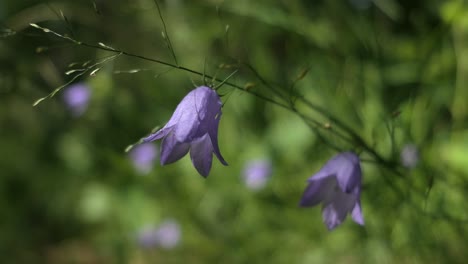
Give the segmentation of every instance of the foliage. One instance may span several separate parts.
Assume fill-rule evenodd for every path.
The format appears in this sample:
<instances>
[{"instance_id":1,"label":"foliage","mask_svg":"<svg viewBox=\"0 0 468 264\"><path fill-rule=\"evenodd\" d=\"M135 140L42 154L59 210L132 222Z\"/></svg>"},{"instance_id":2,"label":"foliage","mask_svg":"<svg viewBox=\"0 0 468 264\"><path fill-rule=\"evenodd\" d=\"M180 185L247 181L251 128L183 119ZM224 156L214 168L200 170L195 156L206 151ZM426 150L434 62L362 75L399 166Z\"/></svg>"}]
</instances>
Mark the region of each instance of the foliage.
<instances>
[{"instance_id":1,"label":"foliage","mask_svg":"<svg viewBox=\"0 0 468 264\"><path fill-rule=\"evenodd\" d=\"M48 2L7 0L0 2L0 206L0 254L10 263L259 263L387 263L462 262L467 258L468 218L464 197L468 189L467 77L468 73L468 6L462 0L432 1L375 0L323 1L250 1L246 0L230 1L65 1ZM134 169L126 147L167 122L178 103L195 86L224 82L218 91L224 104L219 130L219 144L228 168L216 161L208 178L199 177L188 158L164 167L156 164L149 174L143 175ZM362 208L366 224L362 227L347 221L331 233L323 225L319 209L298 208L298 204L308 178L338 151L358 151L363 162ZM143 227L162 223L173 218L181 225L181 241L174 249L138 247L137 235ZM256 191L246 188L241 171L247 162L258 158L271 160L274 172L265 188ZM65 105L62 92L72 83L83 83L91 88L91 100L84 114L76 117ZM400 152L409 143L419 148L419 162L413 170L400 166ZM37 99L45 97L59 87L56 94L32 106Z\"/></svg>"}]
</instances>

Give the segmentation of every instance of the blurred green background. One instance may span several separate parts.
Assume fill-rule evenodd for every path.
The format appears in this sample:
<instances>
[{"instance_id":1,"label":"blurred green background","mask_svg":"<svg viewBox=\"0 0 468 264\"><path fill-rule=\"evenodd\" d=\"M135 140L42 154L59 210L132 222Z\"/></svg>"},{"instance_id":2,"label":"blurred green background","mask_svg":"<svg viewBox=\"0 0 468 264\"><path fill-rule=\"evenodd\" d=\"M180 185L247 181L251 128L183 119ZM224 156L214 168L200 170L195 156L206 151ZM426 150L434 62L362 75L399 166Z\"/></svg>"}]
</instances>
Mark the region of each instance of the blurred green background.
<instances>
[{"instance_id":1,"label":"blurred green background","mask_svg":"<svg viewBox=\"0 0 468 264\"><path fill-rule=\"evenodd\" d=\"M249 63L269 83L286 90L302 73L307 72L294 86L297 91L348 125L387 160L398 163L403 145L414 144L419 147L420 159L414 170L395 165L401 176L375 162L364 151L362 204L366 226L358 226L349 219L333 232L328 232L322 221L320 208L301 208L297 206L306 182L336 152L315 135L297 115L240 90L225 85L219 91L225 104L219 130L220 149L230 166L224 167L215 159L208 179L199 176L187 156L177 163L162 167L157 159L151 173L143 175L135 170L125 148L167 121L178 103L193 87L205 83L201 76L125 55L104 64L93 77L88 73L75 81L90 86L91 98L86 112L79 116L72 115L63 101L62 92L32 108L32 103L70 80L73 75L64 74L82 63L108 56L110 52L76 45L29 26L34 23L78 40L96 45L100 42L125 51L173 63L173 59L162 34L163 28L155 3L150 0L52 1L2 0L0 6L0 251L4 263L461 263L468 259L468 208L465 201L468 185L468 7L464 0L362 0L322 1L292 0L160 1L161 9L179 65L223 79L239 67L231 82L268 97L274 97L269 89L241 63ZM137 236L144 227L159 224L170 218L180 225L181 236L176 248L140 247ZM269 159L273 165L273 172L266 186L257 192L247 188L242 178L242 169L252 159ZM328 122L303 106L298 106L300 111L322 122ZM344 150L351 148L330 134L325 137Z\"/></svg>"}]
</instances>

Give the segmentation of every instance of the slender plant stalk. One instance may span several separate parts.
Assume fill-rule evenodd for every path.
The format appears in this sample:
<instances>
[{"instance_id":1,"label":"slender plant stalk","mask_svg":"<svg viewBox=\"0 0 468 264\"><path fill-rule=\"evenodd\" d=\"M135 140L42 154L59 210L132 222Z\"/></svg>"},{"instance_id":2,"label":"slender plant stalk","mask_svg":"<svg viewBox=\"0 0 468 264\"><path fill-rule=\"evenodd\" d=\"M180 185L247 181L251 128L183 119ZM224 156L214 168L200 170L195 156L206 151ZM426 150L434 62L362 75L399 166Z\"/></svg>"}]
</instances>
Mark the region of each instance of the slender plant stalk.
<instances>
[{"instance_id":1,"label":"slender plant stalk","mask_svg":"<svg viewBox=\"0 0 468 264\"><path fill-rule=\"evenodd\" d=\"M36 24L29 24L33 27L42 30L43 32L52 34L57 37L73 43L77 45L106 51L114 53L114 57L110 56L114 59L122 55L156 63L166 66L188 72L199 76L203 76L250 94L268 102L283 108L296 114L308 124L312 123L316 130L320 128L329 131L344 140L351 143L356 146L360 147L370 154L377 162L382 164L387 168L399 175L402 175L395 167L393 162L387 160L381 156L371 147L355 132L351 128L335 117L320 107L311 102L302 96L296 96L298 100L313 110L330 120L335 125L351 136L351 139L333 129L328 129L322 124L300 113L296 108L293 102L289 100L285 102L281 102L269 97L260 94L250 89L245 89L239 85L233 83L180 65L141 55L135 54L100 43L97 45L77 40L68 36L63 35L47 28L42 27ZM260 81L273 92L276 97L283 100L287 100L283 94L279 90L275 88L268 82L251 66L247 65ZM53 96L63 88L77 78L86 72L82 72L66 84L59 87L48 95L37 100L33 105L35 106L44 100Z\"/></svg>"}]
</instances>

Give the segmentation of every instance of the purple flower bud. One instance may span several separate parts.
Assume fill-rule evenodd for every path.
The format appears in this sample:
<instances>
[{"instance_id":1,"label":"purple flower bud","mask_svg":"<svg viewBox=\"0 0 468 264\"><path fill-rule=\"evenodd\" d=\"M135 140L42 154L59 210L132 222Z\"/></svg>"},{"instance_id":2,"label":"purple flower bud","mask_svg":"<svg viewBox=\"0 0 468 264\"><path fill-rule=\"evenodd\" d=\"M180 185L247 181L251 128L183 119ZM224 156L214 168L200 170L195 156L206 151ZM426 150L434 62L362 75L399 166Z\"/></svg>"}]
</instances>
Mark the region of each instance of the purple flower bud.
<instances>
[{"instance_id":1,"label":"purple flower bud","mask_svg":"<svg viewBox=\"0 0 468 264\"><path fill-rule=\"evenodd\" d=\"M86 111L90 97L91 93L89 88L86 84L78 83L70 86L65 89L63 93L63 99L67 106L70 110L74 116L80 116Z\"/></svg>"},{"instance_id":2,"label":"purple flower bud","mask_svg":"<svg viewBox=\"0 0 468 264\"><path fill-rule=\"evenodd\" d=\"M179 242L181 238L181 232L179 224L174 220L170 219L165 221L157 228L152 226L148 226L144 228L138 233L137 237L137 241L140 246L144 248L160 247L166 249L171 249L175 247Z\"/></svg>"},{"instance_id":3,"label":"purple flower bud","mask_svg":"<svg viewBox=\"0 0 468 264\"><path fill-rule=\"evenodd\" d=\"M161 164L164 165L172 163L180 159L187 154L190 149L190 154L193 165L202 176L207 177L211 169L212 163L212 154L215 154L222 164L227 165L219 150L218 143L218 128L221 115L221 109L222 103L217 93L213 90L205 86L201 86L188 93L179 104L169 121L163 128L143 139L144 142L149 142L163 138L161 149Z\"/></svg>"},{"instance_id":4,"label":"purple flower bud","mask_svg":"<svg viewBox=\"0 0 468 264\"><path fill-rule=\"evenodd\" d=\"M248 163L244 169L243 177L245 183L247 187L253 190L258 190L262 188L266 185L268 179L271 175L272 171L272 165L270 161L264 160L255 160Z\"/></svg>"},{"instance_id":5,"label":"purple flower bud","mask_svg":"<svg viewBox=\"0 0 468 264\"><path fill-rule=\"evenodd\" d=\"M322 203L322 212L323 220L330 231L342 223L349 212L353 220L360 225L364 225L364 220L362 215L360 202L361 180L361 170L359 157L355 154L351 152L344 152L337 155L330 160L314 175L308 179L309 184L306 189L300 202L300 206L305 207L310 207Z\"/></svg>"},{"instance_id":6,"label":"purple flower bud","mask_svg":"<svg viewBox=\"0 0 468 264\"><path fill-rule=\"evenodd\" d=\"M418 149L415 145L411 144L406 144L403 148L400 155L401 161L404 167L412 169L413 168L417 166L419 159L419 153Z\"/></svg>"},{"instance_id":7,"label":"purple flower bud","mask_svg":"<svg viewBox=\"0 0 468 264\"><path fill-rule=\"evenodd\" d=\"M135 168L139 173L144 174L148 174L151 170L153 167L153 163L154 161L157 157L157 149L155 145L151 143L143 143L145 144L140 144L136 146L131 150L129 155Z\"/></svg>"}]
</instances>

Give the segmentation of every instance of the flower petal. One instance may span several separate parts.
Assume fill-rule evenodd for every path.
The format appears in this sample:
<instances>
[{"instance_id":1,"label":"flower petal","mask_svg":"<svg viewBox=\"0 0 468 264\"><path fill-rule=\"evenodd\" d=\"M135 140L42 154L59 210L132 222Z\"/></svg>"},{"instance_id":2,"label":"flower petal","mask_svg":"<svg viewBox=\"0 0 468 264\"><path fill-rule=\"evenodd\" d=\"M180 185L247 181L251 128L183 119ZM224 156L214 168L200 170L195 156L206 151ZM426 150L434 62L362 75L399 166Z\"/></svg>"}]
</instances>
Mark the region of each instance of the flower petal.
<instances>
[{"instance_id":1,"label":"flower petal","mask_svg":"<svg viewBox=\"0 0 468 264\"><path fill-rule=\"evenodd\" d=\"M175 126L174 131L176 137L178 141L183 142L191 142L195 138L199 136L198 134L200 123L198 116L198 112L195 112L192 108L192 110L187 106L183 108L187 111L181 115Z\"/></svg>"},{"instance_id":2,"label":"flower petal","mask_svg":"<svg viewBox=\"0 0 468 264\"><path fill-rule=\"evenodd\" d=\"M190 147L190 143L182 143L177 141L176 138L173 133L171 133L163 139L161 150L161 165L164 165L172 163L180 159L188 153Z\"/></svg>"},{"instance_id":3,"label":"flower petal","mask_svg":"<svg viewBox=\"0 0 468 264\"><path fill-rule=\"evenodd\" d=\"M327 178L334 175L335 173L335 168L329 164L331 162L329 162L324 166L316 173L310 177L310 178L306 181L311 182Z\"/></svg>"},{"instance_id":4,"label":"flower petal","mask_svg":"<svg viewBox=\"0 0 468 264\"><path fill-rule=\"evenodd\" d=\"M334 228L340 224L345 220L346 216L356 204L357 198L354 194L349 194L342 192L340 188L336 187L334 193L328 193L330 199L325 199L323 206L322 212L324 221L327 226L330 230Z\"/></svg>"},{"instance_id":5,"label":"flower petal","mask_svg":"<svg viewBox=\"0 0 468 264\"><path fill-rule=\"evenodd\" d=\"M201 119L204 115L207 93L213 91L206 87L200 87L193 90L187 94L177 106L173 114L168 122L166 126L170 126L174 128L174 133L177 141L185 143L191 142L195 138L202 136L204 133L198 135Z\"/></svg>"},{"instance_id":6,"label":"flower petal","mask_svg":"<svg viewBox=\"0 0 468 264\"><path fill-rule=\"evenodd\" d=\"M214 154L215 154L218 159L223 165L227 166L228 164L223 157L220 151L218 143L217 130L218 132L218 125L216 125L216 127L211 129L209 132L209 137L210 135L211 142L213 149ZM218 122L219 124L219 120L218 118Z\"/></svg>"},{"instance_id":7,"label":"flower petal","mask_svg":"<svg viewBox=\"0 0 468 264\"><path fill-rule=\"evenodd\" d=\"M346 216L346 214L342 215L341 212L334 207L333 204L329 204L329 205L325 207L322 209L322 213L323 221L329 230L331 230L335 228L342 223Z\"/></svg>"},{"instance_id":8,"label":"flower petal","mask_svg":"<svg viewBox=\"0 0 468 264\"><path fill-rule=\"evenodd\" d=\"M191 159L193 164L197 170L202 176L207 177L210 171L212 164L212 157L213 149L210 138L207 133L203 137L195 141L191 145L190 153Z\"/></svg>"},{"instance_id":9,"label":"flower petal","mask_svg":"<svg viewBox=\"0 0 468 264\"><path fill-rule=\"evenodd\" d=\"M362 213L360 204L360 200L358 200L355 205L352 211L351 215L353 220L357 223L361 225L364 225L364 219Z\"/></svg>"},{"instance_id":10,"label":"flower petal","mask_svg":"<svg viewBox=\"0 0 468 264\"><path fill-rule=\"evenodd\" d=\"M154 133L153 133L142 139L142 141L146 143L147 142L152 142L152 141L160 139L164 137L169 133L171 132L172 127L167 127L166 129L166 126L162 128Z\"/></svg>"},{"instance_id":11,"label":"flower petal","mask_svg":"<svg viewBox=\"0 0 468 264\"><path fill-rule=\"evenodd\" d=\"M352 152L346 152L339 154L332 159L329 163L333 164L336 169L336 176L340 187L343 192L349 193L353 191L356 187L360 186L361 180L361 174L362 174L358 156Z\"/></svg>"},{"instance_id":12,"label":"flower petal","mask_svg":"<svg viewBox=\"0 0 468 264\"><path fill-rule=\"evenodd\" d=\"M336 185L336 177L328 177L326 178L320 178L317 180L309 180L309 184L304 192L301 200L299 205L302 207L309 207L314 206L321 202L325 200L329 193L332 193L334 188Z\"/></svg>"}]
</instances>

